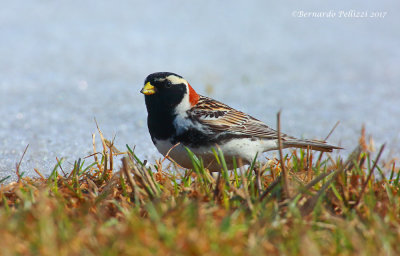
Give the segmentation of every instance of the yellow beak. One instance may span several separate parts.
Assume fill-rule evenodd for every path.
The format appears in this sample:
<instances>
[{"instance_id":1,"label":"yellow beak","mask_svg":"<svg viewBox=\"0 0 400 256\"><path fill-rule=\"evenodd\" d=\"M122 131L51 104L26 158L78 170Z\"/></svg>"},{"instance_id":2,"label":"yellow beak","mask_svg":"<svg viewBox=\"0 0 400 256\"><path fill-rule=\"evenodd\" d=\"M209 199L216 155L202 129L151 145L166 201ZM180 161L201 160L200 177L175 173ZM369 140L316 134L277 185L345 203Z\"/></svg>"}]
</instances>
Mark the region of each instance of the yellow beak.
<instances>
[{"instance_id":1,"label":"yellow beak","mask_svg":"<svg viewBox=\"0 0 400 256\"><path fill-rule=\"evenodd\" d=\"M145 95L151 95L157 92L156 91L156 90L154 86L149 83L151 82L147 82L140 92L144 94Z\"/></svg>"}]
</instances>

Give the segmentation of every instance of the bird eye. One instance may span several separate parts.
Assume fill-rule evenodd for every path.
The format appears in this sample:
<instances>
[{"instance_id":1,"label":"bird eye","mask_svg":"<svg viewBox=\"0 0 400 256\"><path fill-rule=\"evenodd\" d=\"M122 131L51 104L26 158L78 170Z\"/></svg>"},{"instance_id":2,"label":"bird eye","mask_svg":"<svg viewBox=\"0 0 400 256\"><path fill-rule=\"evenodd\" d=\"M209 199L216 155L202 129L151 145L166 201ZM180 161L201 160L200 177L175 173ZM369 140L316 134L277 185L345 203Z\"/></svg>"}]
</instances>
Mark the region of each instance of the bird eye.
<instances>
[{"instance_id":1,"label":"bird eye","mask_svg":"<svg viewBox=\"0 0 400 256\"><path fill-rule=\"evenodd\" d=\"M167 80L166 85L165 84L166 88L170 88L172 85L171 81Z\"/></svg>"}]
</instances>

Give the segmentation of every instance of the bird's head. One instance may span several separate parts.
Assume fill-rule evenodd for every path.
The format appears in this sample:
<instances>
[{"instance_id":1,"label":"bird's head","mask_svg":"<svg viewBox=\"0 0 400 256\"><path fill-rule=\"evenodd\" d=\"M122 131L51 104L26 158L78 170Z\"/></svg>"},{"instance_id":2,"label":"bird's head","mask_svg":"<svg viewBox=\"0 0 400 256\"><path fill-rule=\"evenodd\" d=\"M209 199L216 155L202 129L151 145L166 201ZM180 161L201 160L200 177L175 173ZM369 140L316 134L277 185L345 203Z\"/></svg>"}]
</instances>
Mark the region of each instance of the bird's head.
<instances>
[{"instance_id":1,"label":"bird's head","mask_svg":"<svg viewBox=\"0 0 400 256\"><path fill-rule=\"evenodd\" d=\"M199 99L199 96L186 80L180 76L176 74L168 72L158 72L149 75L145 80L144 85L140 92L145 95L145 99L148 110L152 110L148 108L162 108L173 109L177 112L186 111L195 105L196 105Z\"/></svg>"}]
</instances>

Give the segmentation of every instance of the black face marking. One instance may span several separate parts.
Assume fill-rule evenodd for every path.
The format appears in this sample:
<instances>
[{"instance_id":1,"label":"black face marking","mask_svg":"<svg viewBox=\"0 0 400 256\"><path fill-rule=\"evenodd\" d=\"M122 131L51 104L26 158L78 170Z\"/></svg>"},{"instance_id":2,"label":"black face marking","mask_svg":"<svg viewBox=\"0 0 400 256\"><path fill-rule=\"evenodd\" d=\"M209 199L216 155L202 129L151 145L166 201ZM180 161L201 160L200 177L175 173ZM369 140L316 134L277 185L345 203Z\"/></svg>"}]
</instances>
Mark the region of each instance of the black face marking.
<instances>
[{"instance_id":1,"label":"black face marking","mask_svg":"<svg viewBox=\"0 0 400 256\"><path fill-rule=\"evenodd\" d=\"M164 82L155 82L151 83L156 89L156 93L151 95L145 95L145 99L147 108L149 113L153 111L158 109L164 112L170 110L168 111L173 111L173 108L179 104L182 100L187 92L186 91L186 84L180 84L168 85L168 83L163 81Z\"/></svg>"},{"instance_id":2,"label":"black face marking","mask_svg":"<svg viewBox=\"0 0 400 256\"><path fill-rule=\"evenodd\" d=\"M157 108L162 108L164 113L167 109L171 110L180 103L184 96L187 92L186 84L183 83L179 84L174 84L166 78L170 76L175 76L179 78L183 78L176 74L168 72L160 72L151 74L146 78L145 83L149 83L156 88L156 93L151 95L145 95L146 103L149 113L153 111L157 111Z\"/></svg>"},{"instance_id":3,"label":"black face marking","mask_svg":"<svg viewBox=\"0 0 400 256\"><path fill-rule=\"evenodd\" d=\"M168 72L151 73L145 80L145 84L149 82L156 89L156 93L149 95L145 95L145 101L148 113L148 126L151 136L157 139L165 139L171 137L175 132L175 128L173 125L173 121L175 117L174 108L180 103L187 92L186 84L174 84L166 78L170 76L175 76L179 78L183 78L176 74Z\"/></svg>"}]
</instances>

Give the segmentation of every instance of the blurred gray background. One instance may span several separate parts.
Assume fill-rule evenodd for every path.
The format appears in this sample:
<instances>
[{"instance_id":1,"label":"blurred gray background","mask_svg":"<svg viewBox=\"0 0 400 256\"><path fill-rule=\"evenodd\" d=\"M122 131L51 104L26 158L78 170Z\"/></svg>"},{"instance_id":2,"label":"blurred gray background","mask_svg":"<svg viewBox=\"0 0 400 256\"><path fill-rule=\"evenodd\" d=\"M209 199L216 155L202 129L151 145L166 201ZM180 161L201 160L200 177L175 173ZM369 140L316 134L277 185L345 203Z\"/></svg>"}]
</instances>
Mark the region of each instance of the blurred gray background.
<instances>
[{"instance_id":1,"label":"blurred gray background","mask_svg":"<svg viewBox=\"0 0 400 256\"><path fill-rule=\"evenodd\" d=\"M399 153L400 125L400 73L400 1L324 1L324 6L318 1L279 2L275 1L181 1L156 2L122 1L67 1L61 2L45 1L1 2L0 14L0 179L9 175L15 178L15 163L19 161L26 145L30 145L20 169L33 177L35 168L48 175L56 163L56 157L65 157L64 170L71 171L74 160L92 153L91 133L96 132L95 117L106 138L112 139L115 134L117 148L125 151L125 144L136 147L136 153L143 159L153 160L161 157L152 144L146 126L146 113L143 96L139 92L147 75L156 71L171 71L184 76L199 93L213 97L250 114L276 128L276 112L282 110L282 131L295 136L309 138L324 138L337 121L342 122L328 141L346 148L341 154L347 154L357 143L362 124L366 125L367 133L372 135L377 145L386 142L394 154ZM331 12L338 15L332 18L301 18L301 12ZM376 12L387 12L385 17L369 17ZM366 12L368 17L354 17L356 12ZM340 11L348 12L348 18L338 16Z\"/></svg>"}]
</instances>

